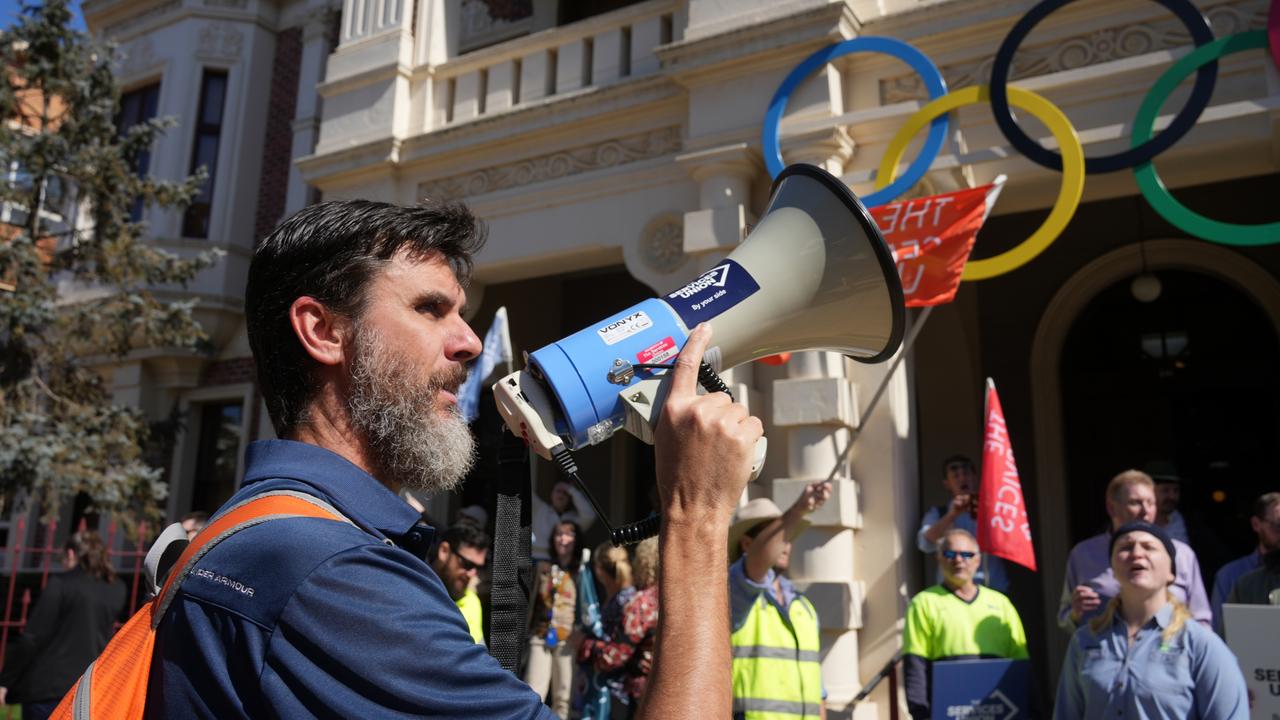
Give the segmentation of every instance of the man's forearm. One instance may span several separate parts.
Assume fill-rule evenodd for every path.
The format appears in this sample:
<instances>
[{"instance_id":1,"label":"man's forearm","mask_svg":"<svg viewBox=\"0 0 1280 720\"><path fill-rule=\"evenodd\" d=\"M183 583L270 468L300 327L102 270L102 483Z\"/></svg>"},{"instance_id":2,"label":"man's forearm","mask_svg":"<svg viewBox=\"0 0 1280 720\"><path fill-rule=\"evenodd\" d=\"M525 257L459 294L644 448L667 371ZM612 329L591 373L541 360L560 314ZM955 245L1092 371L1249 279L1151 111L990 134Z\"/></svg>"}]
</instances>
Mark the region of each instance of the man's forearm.
<instances>
[{"instance_id":1,"label":"man's forearm","mask_svg":"<svg viewBox=\"0 0 1280 720\"><path fill-rule=\"evenodd\" d=\"M664 522L661 538L660 597L655 660L639 715L644 720L685 717L695 708L701 718L729 718L732 704L728 585L727 518L716 517L700 522L688 521Z\"/></svg>"},{"instance_id":2,"label":"man's forearm","mask_svg":"<svg viewBox=\"0 0 1280 720\"><path fill-rule=\"evenodd\" d=\"M924 533L925 540L932 545L936 545L939 541L944 533L951 528L954 523L955 516L949 512L940 516Z\"/></svg>"}]
</instances>

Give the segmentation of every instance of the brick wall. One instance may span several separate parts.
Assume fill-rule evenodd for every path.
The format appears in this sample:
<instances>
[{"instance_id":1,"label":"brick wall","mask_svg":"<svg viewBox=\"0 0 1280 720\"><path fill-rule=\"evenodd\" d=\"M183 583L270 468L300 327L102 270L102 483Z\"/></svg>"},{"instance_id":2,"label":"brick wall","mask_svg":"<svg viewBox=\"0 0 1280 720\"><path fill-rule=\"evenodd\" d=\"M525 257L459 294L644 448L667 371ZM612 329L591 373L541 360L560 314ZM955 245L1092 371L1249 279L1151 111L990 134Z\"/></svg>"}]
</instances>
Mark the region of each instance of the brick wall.
<instances>
[{"instance_id":1,"label":"brick wall","mask_svg":"<svg viewBox=\"0 0 1280 720\"><path fill-rule=\"evenodd\" d=\"M277 33L269 100L268 117L263 146L263 164L259 183L258 204L255 217L255 241L263 238L283 219L290 171L293 136L292 126L295 114L302 50L302 28L290 28Z\"/></svg>"},{"instance_id":2,"label":"brick wall","mask_svg":"<svg viewBox=\"0 0 1280 720\"><path fill-rule=\"evenodd\" d=\"M255 380L255 368L252 356L214 362L208 365L204 372L200 386L205 387L236 384L252 382Z\"/></svg>"}]
</instances>

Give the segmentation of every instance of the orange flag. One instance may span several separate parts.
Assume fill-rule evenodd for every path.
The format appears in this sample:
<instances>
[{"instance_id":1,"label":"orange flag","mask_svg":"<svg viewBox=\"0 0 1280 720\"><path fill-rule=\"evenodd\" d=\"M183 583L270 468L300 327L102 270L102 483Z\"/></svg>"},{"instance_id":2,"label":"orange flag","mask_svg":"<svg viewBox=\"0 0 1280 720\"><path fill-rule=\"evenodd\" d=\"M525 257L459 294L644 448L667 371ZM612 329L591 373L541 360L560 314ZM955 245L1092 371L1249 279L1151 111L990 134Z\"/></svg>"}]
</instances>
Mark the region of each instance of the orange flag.
<instances>
[{"instance_id":1,"label":"orange flag","mask_svg":"<svg viewBox=\"0 0 1280 720\"><path fill-rule=\"evenodd\" d=\"M961 274L974 244L976 236L1003 186L1003 176L994 183L972 189L894 202L869 209L894 253L903 288L906 307L920 307L944 304L952 301L958 288Z\"/></svg>"}]
</instances>

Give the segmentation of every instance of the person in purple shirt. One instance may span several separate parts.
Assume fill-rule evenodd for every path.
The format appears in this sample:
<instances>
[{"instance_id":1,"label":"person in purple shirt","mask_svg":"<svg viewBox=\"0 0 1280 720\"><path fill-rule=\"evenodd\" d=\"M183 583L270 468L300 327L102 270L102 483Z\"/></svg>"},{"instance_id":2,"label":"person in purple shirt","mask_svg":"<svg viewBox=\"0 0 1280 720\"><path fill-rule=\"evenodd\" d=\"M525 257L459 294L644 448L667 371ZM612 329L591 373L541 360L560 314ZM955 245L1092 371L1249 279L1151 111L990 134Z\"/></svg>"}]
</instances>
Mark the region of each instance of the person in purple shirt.
<instances>
[{"instance_id":1,"label":"person in purple shirt","mask_svg":"<svg viewBox=\"0 0 1280 720\"><path fill-rule=\"evenodd\" d=\"M1221 614L1222 607L1236 581L1245 574L1260 567L1262 563L1262 557L1270 552L1280 550L1280 492L1271 492L1261 496L1254 502L1253 515L1250 519L1252 528L1258 538L1258 546L1254 551L1223 566L1215 575L1211 598L1214 628L1221 634L1223 630Z\"/></svg>"},{"instance_id":2,"label":"person in purple shirt","mask_svg":"<svg viewBox=\"0 0 1280 720\"><path fill-rule=\"evenodd\" d=\"M1073 632L1084 622L1099 614L1108 601L1119 593L1119 586L1111 567L1109 551L1111 532L1105 532L1078 543L1069 554L1058 614L1059 625L1064 631ZM1153 479L1145 473L1137 470L1127 470L1114 477L1107 486L1106 505L1112 531L1129 522L1138 521L1154 523L1156 516L1156 498ZM1207 625L1211 624L1212 614L1194 551L1184 543L1174 540L1176 551L1175 579L1169 589L1174 598L1188 607L1193 618Z\"/></svg>"},{"instance_id":3,"label":"person in purple shirt","mask_svg":"<svg viewBox=\"0 0 1280 720\"><path fill-rule=\"evenodd\" d=\"M424 559L434 532L397 493L406 488L432 492L455 487L473 462L474 442L457 406L456 393L482 344L461 315L471 258L483 243L483 228L462 204L430 203L408 208L364 200L314 204L289 218L258 245L250 266L244 311L261 390L279 440L255 443L246 450L246 483L221 511L270 490L305 494L333 506L348 522L302 517L279 518L247 528L202 555L158 624L145 709L147 718L358 717L554 718L551 708L471 639L465 621L440 579ZM683 717L691 709L727 718L731 705L727 537L732 513L747 483L761 423L723 393L697 394L697 369L712 337L708 326L692 330L677 362L655 435L656 474L662 505L660 591L663 610L649 693L639 718Z\"/></svg>"}]
</instances>

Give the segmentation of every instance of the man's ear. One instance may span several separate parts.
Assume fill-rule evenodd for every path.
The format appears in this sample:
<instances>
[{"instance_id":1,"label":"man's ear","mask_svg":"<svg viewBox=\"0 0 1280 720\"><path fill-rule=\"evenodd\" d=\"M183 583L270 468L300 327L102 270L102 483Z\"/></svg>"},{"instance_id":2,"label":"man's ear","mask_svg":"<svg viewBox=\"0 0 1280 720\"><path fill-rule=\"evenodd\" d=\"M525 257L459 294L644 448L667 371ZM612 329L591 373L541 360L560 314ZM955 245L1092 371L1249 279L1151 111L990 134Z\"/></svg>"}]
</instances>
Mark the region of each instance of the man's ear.
<instances>
[{"instance_id":1,"label":"man's ear","mask_svg":"<svg viewBox=\"0 0 1280 720\"><path fill-rule=\"evenodd\" d=\"M452 549L448 541L441 541L437 546L437 560L442 563L448 558L452 551Z\"/></svg>"},{"instance_id":2,"label":"man's ear","mask_svg":"<svg viewBox=\"0 0 1280 720\"><path fill-rule=\"evenodd\" d=\"M747 554L750 546L754 540L754 538L748 535L744 535L739 538L739 546L740 554L744 556Z\"/></svg>"},{"instance_id":3,"label":"man's ear","mask_svg":"<svg viewBox=\"0 0 1280 720\"><path fill-rule=\"evenodd\" d=\"M348 323L345 318L334 312L319 301L309 296L302 296L295 300L289 310L289 321L299 341L308 354L317 362L323 365L339 365L349 352Z\"/></svg>"}]
</instances>

